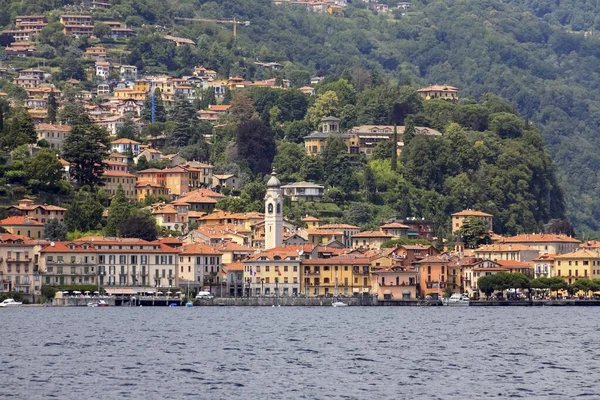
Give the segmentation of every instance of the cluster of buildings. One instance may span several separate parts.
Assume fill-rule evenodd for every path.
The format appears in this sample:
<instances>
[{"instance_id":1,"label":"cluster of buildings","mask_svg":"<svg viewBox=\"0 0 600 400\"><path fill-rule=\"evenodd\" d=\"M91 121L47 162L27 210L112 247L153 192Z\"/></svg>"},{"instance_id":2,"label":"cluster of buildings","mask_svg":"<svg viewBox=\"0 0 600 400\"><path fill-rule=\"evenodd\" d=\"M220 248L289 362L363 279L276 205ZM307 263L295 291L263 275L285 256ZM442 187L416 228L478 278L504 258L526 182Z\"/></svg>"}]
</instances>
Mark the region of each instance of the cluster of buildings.
<instances>
[{"instance_id":1,"label":"cluster of buildings","mask_svg":"<svg viewBox=\"0 0 600 400\"><path fill-rule=\"evenodd\" d=\"M331 116L321 119L320 131L315 131L304 137L304 142L306 154L312 156L318 155L324 152L327 141L330 136L337 136L346 144L349 154L364 154L369 158L379 142L394 142L394 126L376 125L363 125L354 127L344 132L340 128L341 119ZM404 146L403 138L406 126L396 126L396 132L397 136L396 149L397 153L400 154ZM414 132L418 135L442 136L441 132L431 128L425 127L415 127Z\"/></svg>"},{"instance_id":2,"label":"cluster of buildings","mask_svg":"<svg viewBox=\"0 0 600 400\"><path fill-rule=\"evenodd\" d=\"M428 295L436 297L448 291L479 297L477 282L480 277L503 272L520 272L532 278L560 276L569 284L580 278L600 278L600 243L579 241L566 235L546 234L524 234L511 237L492 236L493 243L468 251L458 242L454 252L437 250L432 244L383 246L384 242L401 238L433 239L434 224L419 218L385 222L376 231L362 231L356 226L345 224L323 224L317 217L305 216L301 227L283 217L284 189L274 172L267 184L264 213L233 213L207 209L205 200L220 195L205 188L190 192L171 203L152 206L153 214L165 224L198 224L179 238L168 237L154 241L100 237L85 237L71 242L50 242L44 239L44 222L51 218L63 219L65 208L41 205L25 199L7 210L8 216L0 224L8 233L0 234L0 291L18 291L29 294L39 294L42 285L96 285L113 294L126 295L186 289L209 290L219 296L376 296L381 299L417 299ZM466 218L481 218L492 228L493 215L473 210L465 210L452 215L453 229L458 229Z\"/></svg>"}]
</instances>

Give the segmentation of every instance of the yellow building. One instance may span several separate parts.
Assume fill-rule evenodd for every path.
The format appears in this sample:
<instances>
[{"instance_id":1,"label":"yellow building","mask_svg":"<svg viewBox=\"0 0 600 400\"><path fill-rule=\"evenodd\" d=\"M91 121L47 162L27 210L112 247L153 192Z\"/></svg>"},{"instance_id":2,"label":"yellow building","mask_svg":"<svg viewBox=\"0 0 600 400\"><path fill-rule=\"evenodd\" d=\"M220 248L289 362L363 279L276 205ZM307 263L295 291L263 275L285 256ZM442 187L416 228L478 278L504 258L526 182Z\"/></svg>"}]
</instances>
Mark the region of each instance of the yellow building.
<instances>
[{"instance_id":1,"label":"yellow building","mask_svg":"<svg viewBox=\"0 0 600 400\"><path fill-rule=\"evenodd\" d=\"M396 238L391 234L385 233L381 231L365 231L354 234L351 239L352 243L352 248L355 249L363 248L364 249L379 249L384 242Z\"/></svg>"},{"instance_id":2,"label":"yellow building","mask_svg":"<svg viewBox=\"0 0 600 400\"><path fill-rule=\"evenodd\" d=\"M304 295L309 296L334 296L338 295L355 296L363 294L368 295L371 291L371 260L366 257L359 257L346 255L323 259L314 259L302 260L301 270L302 276L301 280L302 284L301 290Z\"/></svg>"},{"instance_id":3,"label":"yellow building","mask_svg":"<svg viewBox=\"0 0 600 400\"><path fill-rule=\"evenodd\" d=\"M424 88L418 90L419 95L426 100L436 99L440 99L454 102L458 102L458 88L446 85L433 85L428 87Z\"/></svg>"},{"instance_id":4,"label":"yellow building","mask_svg":"<svg viewBox=\"0 0 600 400\"><path fill-rule=\"evenodd\" d=\"M556 271L556 276L560 276L569 284L571 284L579 278L584 278L595 279L600 278L600 253L594 251L581 249L570 253L558 255L554 256L554 271Z\"/></svg>"},{"instance_id":5,"label":"yellow building","mask_svg":"<svg viewBox=\"0 0 600 400\"><path fill-rule=\"evenodd\" d=\"M332 241L337 241L344 244L344 232L342 231L315 229L307 229L308 239L308 243L315 245L324 245Z\"/></svg>"},{"instance_id":6,"label":"yellow building","mask_svg":"<svg viewBox=\"0 0 600 400\"><path fill-rule=\"evenodd\" d=\"M451 214L452 226L452 233L458 231L462 226L466 218L471 217L480 219L486 223L488 230L493 231L493 215L483 212L475 210L463 210L463 211Z\"/></svg>"},{"instance_id":7,"label":"yellow building","mask_svg":"<svg viewBox=\"0 0 600 400\"><path fill-rule=\"evenodd\" d=\"M310 229L318 229L320 226L320 219L310 216L307 215L307 216L301 219L301 221L305 222L307 224L307 228Z\"/></svg>"},{"instance_id":8,"label":"yellow building","mask_svg":"<svg viewBox=\"0 0 600 400\"><path fill-rule=\"evenodd\" d=\"M136 80L134 83L134 89L132 90L136 91L148 93L150 90L150 81L146 80Z\"/></svg>"},{"instance_id":9,"label":"yellow building","mask_svg":"<svg viewBox=\"0 0 600 400\"><path fill-rule=\"evenodd\" d=\"M301 253L305 252L310 252L310 246L299 245L295 246L281 246L270 249L262 253L254 255L244 262L245 294L253 296L295 296L299 295L301 286Z\"/></svg>"},{"instance_id":10,"label":"yellow building","mask_svg":"<svg viewBox=\"0 0 600 400\"><path fill-rule=\"evenodd\" d=\"M0 227L4 228L9 233L16 235L25 236L31 239L44 239L44 224L32 218L24 216L13 216L0 221Z\"/></svg>"}]
</instances>

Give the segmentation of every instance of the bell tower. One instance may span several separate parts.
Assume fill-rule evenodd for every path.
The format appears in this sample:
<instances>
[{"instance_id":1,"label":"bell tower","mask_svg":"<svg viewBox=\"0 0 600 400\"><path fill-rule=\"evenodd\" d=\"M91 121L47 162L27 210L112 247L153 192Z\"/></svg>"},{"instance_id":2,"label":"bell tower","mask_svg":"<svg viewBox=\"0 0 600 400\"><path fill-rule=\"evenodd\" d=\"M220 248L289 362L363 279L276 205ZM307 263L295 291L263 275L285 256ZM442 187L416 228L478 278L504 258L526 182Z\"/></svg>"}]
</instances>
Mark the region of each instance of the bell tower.
<instances>
[{"instance_id":1,"label":"bell tower","mask_svg":"<svg viewBox=\"0 0 600 400\"><path fill-rule=\"evenodd\" d=\"M283 197L281 191L281 183L277 177L275 171L273 171L267 185L267 191L265 197L265 249L271 249L282 245L283 237Z\"/></svg>"}]
</instances>

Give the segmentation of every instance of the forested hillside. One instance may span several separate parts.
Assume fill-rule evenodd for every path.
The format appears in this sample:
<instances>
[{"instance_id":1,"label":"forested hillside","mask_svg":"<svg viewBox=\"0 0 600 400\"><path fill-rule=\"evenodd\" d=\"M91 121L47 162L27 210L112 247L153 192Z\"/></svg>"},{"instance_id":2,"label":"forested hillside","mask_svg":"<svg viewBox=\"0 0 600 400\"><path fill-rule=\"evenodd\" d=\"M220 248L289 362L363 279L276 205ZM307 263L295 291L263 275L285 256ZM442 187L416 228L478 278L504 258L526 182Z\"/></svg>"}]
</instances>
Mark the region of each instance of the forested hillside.
<instances>
[{"instance_id":1,"label":"forested hillside","mask_svg":"<svg viewBox=\"0 0 600 400\"><path fill-rule=\"evenodd\" d=\"M461 1L443 0L428 2L413 1L411 10L376 15L361 2L354 2L344 9L343 15L314 14L297 5L276 6L267 0L226 0L209 2L193 0L112 0L113 8L95 11L94 16L122 20L130 26L139 28L139 34L130 40L123 58L147 72L189 73L194 64L213 68L222 76L241 76L247 79L265 79L265 71L254 64L255 60L279 62L284 65L283 76L299 87L313 75L329 76L331 82L343 77L351 81L358 92L371 90L384 82L387 86L420 85L445 82L459 88L461 97L468 105L469 97L483 103L482 95L492 92L509 101L522 118L538 125L551 155L559 168L559 177L564 188L568 215L580 231L600 231L600 176L600 157L596 149L599 143L600 112L600 41L595 36L597 5L581 1L568 2L498 1ZM66 0L0 0L0 5L11 12L0 15L0 25L7 25L16 15L48 11L70 2ZM208 18L236 17L250 22L250 26L239 26L234 41L231 26L208 23L175 22L174 17L195 17ZM179 47L157 39L162 31L146 25L162 25L170 34L193 39L197 45ZM371 112L353 116L351 108L346 108L344 117L355 118L358 123L385 123L389 116L385 113ZM48 40L56 51L54 62L57 66L67 57L77 52L72 43ZM497 159L485 160L490 168L509 168L515 158L508 157L501 162ZM437 190L441 180L426 177L432 181L417 183L427 190ZM541 150L543 144L532 136L522 135L527 145ZM522 161L537 163L531 153L517 150ZM508 186L495 196L513 196ZM542 220L532 217L535 227ZM483 187L476 186L469 190L477 192ZM477 143L476 136L469 134L473 143ZM422 122L432 124L436 123L425 118ZM543 200L549 204L554 200L547 197ZM518 184L518 178L514 177L511 184ZM507 231L519 230L514 226Z\"/></svg>"}]
</instances>

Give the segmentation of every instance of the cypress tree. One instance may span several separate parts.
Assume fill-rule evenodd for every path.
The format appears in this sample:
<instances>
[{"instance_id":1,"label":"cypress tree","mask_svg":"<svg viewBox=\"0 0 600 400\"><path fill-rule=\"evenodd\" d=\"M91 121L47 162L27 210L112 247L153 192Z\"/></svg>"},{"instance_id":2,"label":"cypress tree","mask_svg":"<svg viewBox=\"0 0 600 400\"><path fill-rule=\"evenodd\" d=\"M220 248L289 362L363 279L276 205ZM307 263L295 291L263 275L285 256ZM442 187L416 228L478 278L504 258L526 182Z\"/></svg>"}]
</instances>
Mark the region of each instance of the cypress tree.
<instances>
[{"instance_id":1,"label":"cypress tree","mask_svg":"<svg viewBox=\"0 0 600 400\"><path fill-rule=\"evenodd\" d=\"M394 124L393 135L393 145L391 161L391 167L392 171L396 171L397 169L397 146L398 141L397 128L396 124Z\"/></svg>"}]
</instances>

